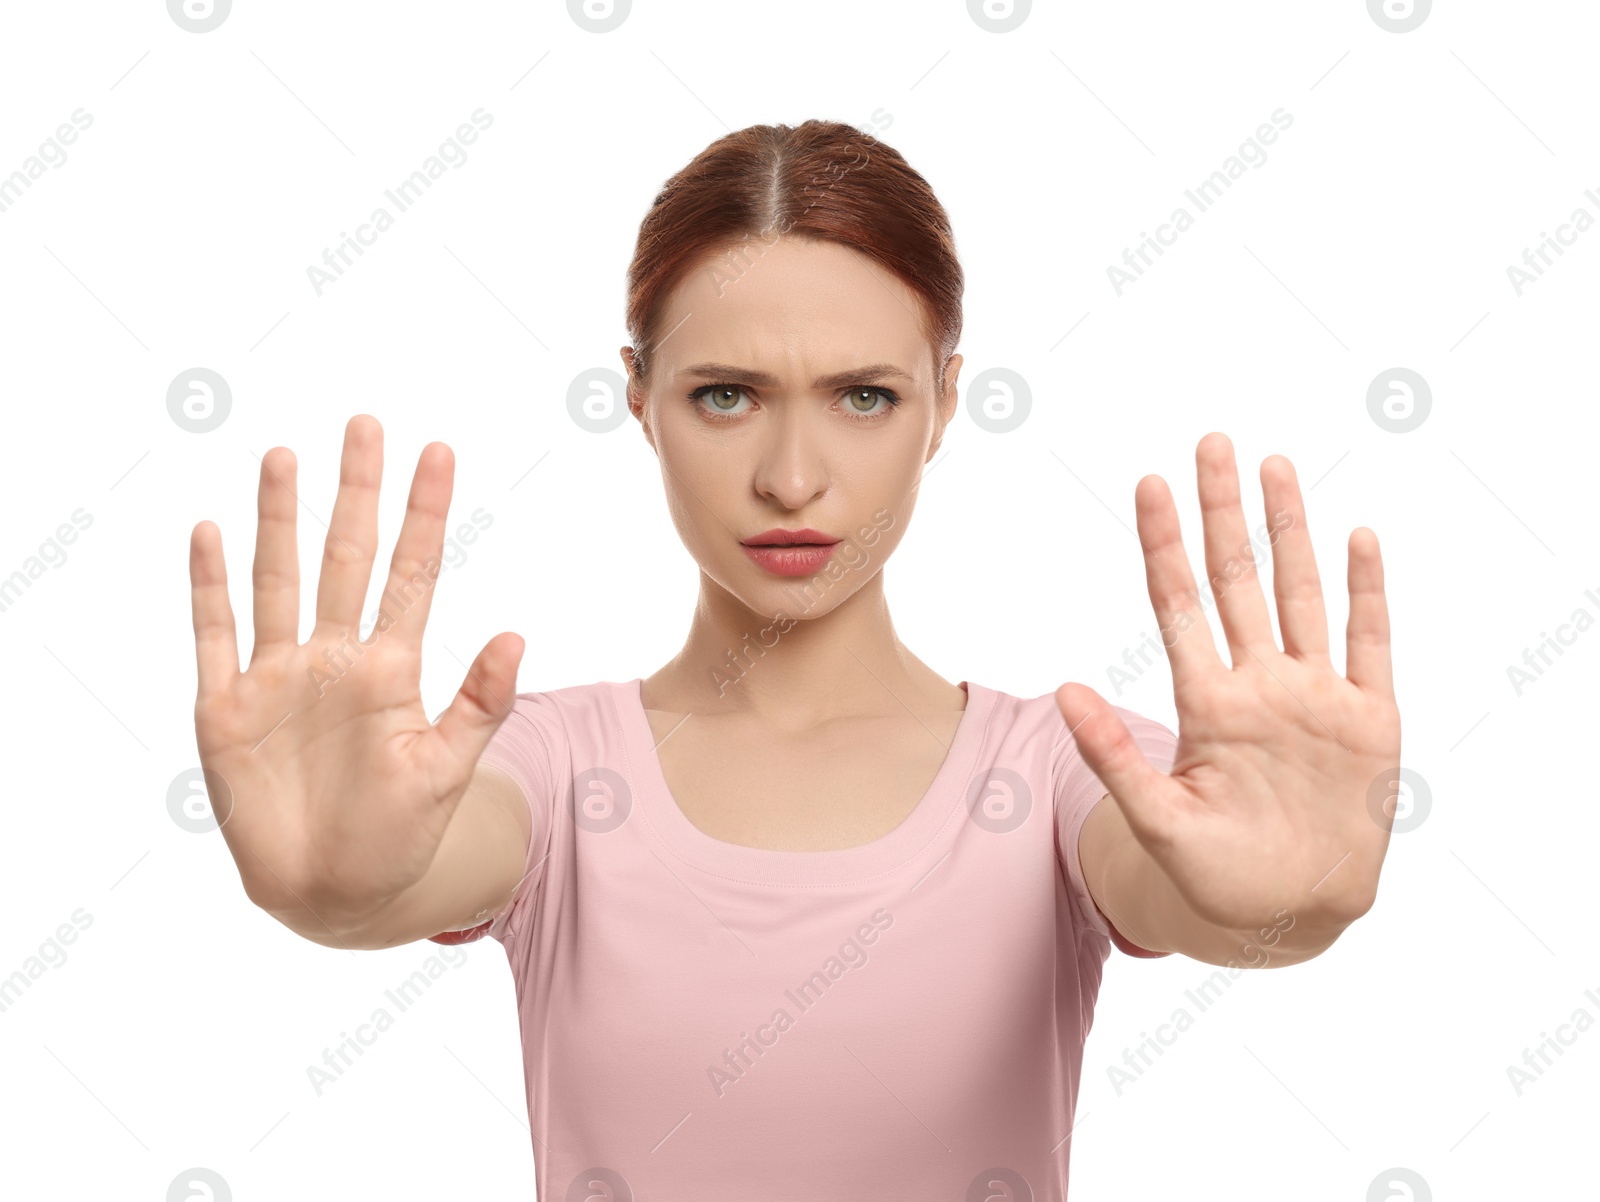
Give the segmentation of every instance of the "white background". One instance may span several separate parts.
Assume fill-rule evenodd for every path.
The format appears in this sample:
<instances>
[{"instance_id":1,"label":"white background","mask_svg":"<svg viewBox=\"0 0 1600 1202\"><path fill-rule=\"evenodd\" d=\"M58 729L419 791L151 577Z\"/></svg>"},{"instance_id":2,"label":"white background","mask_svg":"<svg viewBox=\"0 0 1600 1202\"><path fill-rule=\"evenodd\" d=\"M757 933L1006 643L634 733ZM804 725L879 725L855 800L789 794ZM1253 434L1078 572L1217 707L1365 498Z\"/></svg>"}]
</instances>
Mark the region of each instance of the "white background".
<instances>
[{"instance_id":1,"label":"white background","mask_svg":"<svg viewBox=\"0 0 1600 1202\"><path fill-rule=\"evenodd\" d=\"M614 32L587 32L558 4L239 3L214 32L193 34L147 2L7 5L0 41L0 177L18 169L80 107L94 122L0 217L5 386L0 577L22 570L79 507L93 524L0 615L9 791L0 846L0 977L20 969L79 907L93 924L1 1014L7 1197L162 1199L180 1169L212 1167L240 1200L533 1196L513 983L500 945L482 941L320 1098L305 1071L438 947L347 954L298 939L248 903L220 835L186 833L167 814L168 785L196 765L187 543L197 520L221 525L241 635L247 639L259 456L282 443L300 458L302 584L311 597L347 418L367 411L387 432L380 581L420 449L438 438L458 456L453 525L482 506L494 522L445 575L428 627L427 710L442 711L483 642L509 628L528 639L521 691L650 674L681 645L697 578L664 510L658 464L634 423L595 436L567 417L567 385L594 367L620 370L624 276L639 221L663 180L731 128L818 116L871 126L927 177L950 212L967 276L964 380L999 365L1027 379L1035 408L1016 433L986 433L963 405L886 578L899 634L941 674L1032 697L1072 679L1175 727L1165 666L1114 697L1105 669L1153 628L1131 499L1142 474L1168 479L1198 565L1194 445L1210 429L1235 440L1252 528L1262 520L1258 465L1280 451L1299 469L1341 665L1347 536L1359 524L1378 531L1387 575L1406 763L1432 790L1427 820L1392 842L1376 907L1318 960L1245 977L1119 1096L1106 1072L1212 970L1182 956L1151 963L1113 954L1087 1047L1072 1165L1074 1198L1364 1199L1384 1169L1412 1168L1439 1200L1569 1196L1592 1188L1600 1027L1587 1031L1519 1097L1505 1070L1582 1007L1600 1021L1594 922L1596 632L1585 632L1519 696L1506 668L1580 609L1600 615L1594 496L1597 229L1517 295L1506 269L1600 189L1592 88L1598 18L1589 4L1443 3L1412 33L1383 30L1360 3L1042 4L1012 33L985 31L960 2L639 3ZM316 295L305 271L480 106L494 125L338 282ZM1105 271L1280 107L1294 118L1267 154L1119 297ZM191 434L167 415L168 384L198 365L227 379L233 409L216 431ZM1427 379L1434 407L1416 430L1394 434L1368 415L1368 385L1397 365Z\"/></svg>"}]
</instances>

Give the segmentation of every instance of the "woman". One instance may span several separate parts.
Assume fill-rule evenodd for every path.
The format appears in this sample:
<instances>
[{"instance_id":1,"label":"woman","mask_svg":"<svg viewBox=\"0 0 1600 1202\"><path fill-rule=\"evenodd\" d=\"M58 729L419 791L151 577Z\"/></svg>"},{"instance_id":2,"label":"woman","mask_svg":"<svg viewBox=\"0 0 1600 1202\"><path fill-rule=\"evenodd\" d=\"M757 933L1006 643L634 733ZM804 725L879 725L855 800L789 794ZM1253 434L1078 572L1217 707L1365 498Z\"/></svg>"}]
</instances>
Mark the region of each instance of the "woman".
<instances>
[{"instance_id":1,"label":"woman","mask_svg":"<svg viewBox=\"0 0 1600 1202\"><path fill-rule=\"evenodd\" d=\"M629 280L628 404L660 461L670 514L701 571L700 594L683 651L649 677L516 694L522 639L506 632L487 643L436 725L421 709L419 657L451 492L453 456L441 443L423 450L374 632L356 641L374 555L382 434L370 417L349 422L310 642L299 645L293 454L276 447L263 458L254 582L255 653L241 676L217 527L196 525L191 557L199 678L196 727L211 794L249 897L309 940L350 948L495 937L506 947L515 979L541 1198L1064 1198L1082 1048L1111 944L1131 955L1184 954L1218 966L1286 965L1318 954L1371 905L1394 814L1384 803L1400 757L1380 559L1370 530L1350 538L1348 679L1332 670L1318 576L1292 466L1279 455L1262 464L1284 650L1277 649L1249 544L1229 441L1209 434L1196 451L1208 573L1234 664L1218 657L1164 482L1147 476L1135 492L1151 598L1174 675L1179 735L1074 683L1033 699L939 676L897 640L880 571L909 525L920 477L957 409L962 280L946 215L924 180L892 149L842 124L743 129L711 145L665 186L641 227Z\"/></svg>"}]
</instances>

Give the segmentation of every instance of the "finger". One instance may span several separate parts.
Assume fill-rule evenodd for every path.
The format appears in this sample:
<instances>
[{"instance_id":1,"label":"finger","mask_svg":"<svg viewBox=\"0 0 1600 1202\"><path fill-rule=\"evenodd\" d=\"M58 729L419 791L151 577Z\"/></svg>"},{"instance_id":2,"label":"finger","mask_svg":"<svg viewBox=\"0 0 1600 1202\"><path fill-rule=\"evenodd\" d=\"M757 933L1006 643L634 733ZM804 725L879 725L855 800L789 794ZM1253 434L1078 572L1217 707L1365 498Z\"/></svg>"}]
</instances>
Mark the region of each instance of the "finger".
<instances>
[{"instance_id":1,"label":"finger","mask_svg":"<svg viewBox=\"0 0 1600 1202\"><path fill-rule=\"evenodd\" d=\"M316 606L316 627L340 631L361 630L361 608L370 582L378 535L378 499L382 474L382 428L370 415L356 415L347 423L341 459L339 484L321 565Z\"/></svg>"},{"instance_id":2,"label":"finger","mask_svg":"<svg viewBox=\"0 0 1600 1202\"><path fill-rule=\"evenodd\" d=\"M438 575L442 567L441 556L453 478L454 455L447 444L435 442L423 448L409 494L406 513L396 545L381 602L389 633L419 649Z\"/></svg>"},{"instance_id":3,"label":"finger","mask_svg":"<svg viewBox=\"0 0 1600 1202\"><path fill-rule=\"evenodd\" d=\"M203 521L192 530L190 554L191 594L197 660L198 694L201 699L225 690L239 673L236 625L228 596L226 572L219 528L213 522Z\"/></svg>"},{"instance_id":4,"label":"finger","mask_svg":"<svg viewBox=\"0 0 1600 1202\"><path fill-rule=\"evenodd\" d=\"M1235 668L1255 655L1277 649L1243 513L1236 465L1231 441L1218 431L1202 437L1196 452L1197 479L1204 532L1205 555L1208 577Z\"/></svg>"},{"instance_id":5,"label":"finger","mask_svg":"<svg viewBox=\"0 0 1600 1202\"><path fill-rule=\"evenodd\" d=\"M1148 593L1172 671L1175 685L1205 672L1224 668L1198 594L1195 578L1182 540L1178 516L1171 493L1162 477L1151 475L1140 480L1134 493L1139 538L1144 550Z\"/></svg>"},{"instance_id":6,"label":"finger","mask_svg":"<svg viewBox=\"0 0 1600 1202\"><path fill-rule=\"evenodd\" d=\"M1116 799L1141 843L1160 843L1170 840L1178 812L1171 777L1151 764L1111 705L1086 685L1071 683L1062 685L1055 693L1057 704L1085 763Z\"/></svg>"},{"instance_id":7,"label":"finger","mask_svg":"<svg viewBox=\"0 0 1600 1202\"><path fill-rule=\"evenodd\" d=\"M438 719L433 728L432 761L427 769L431 780L454 781L463 766L470 772L495 731L515 705L517 672L525 646L520 636L507 631L491 639L479 653L451 704Z\"/></svg>"},{"instance_id":8,"label":"finger","mask_svg":"<svg viewBox=\"0 0 1600 1202\"><path fill-rule=\"evenodd\" d=\"M267 650L298 646L299 598L299 574L296 538L297 500L295 492L297 465L293 453L286 447L273 447L262 457L258 501L258 527L252 576L254 637L251 664Z\"/></svg>"},{"instance_id":9,"label":"finger","mask_svg":"<svg viewBox=\"0 0 1600 1202\"><path fill-rule=\"evenodd\" d=\"M1381 556L1376 533L1362 526L1352 532L1348 545L1348 580L1350 607L1347 631L1346 676L1353 683L1392 699L1393 687L1390 629Z\"/></svg>"},{"instance_id":10,"label":"finger","mask_svg":"<svg viewBox=\"0 0 1600 1202\"><path fill-rule=\"evenodd\" d=\"M1310 663L1332 666L1328 656L1328 630L1321 584L1295 468L1284 455L1271 455L1262 463L1261 478L1269 518L1268 529L1273 552L1275 594L1284 651Z\"/></svg>"}]
</instances>

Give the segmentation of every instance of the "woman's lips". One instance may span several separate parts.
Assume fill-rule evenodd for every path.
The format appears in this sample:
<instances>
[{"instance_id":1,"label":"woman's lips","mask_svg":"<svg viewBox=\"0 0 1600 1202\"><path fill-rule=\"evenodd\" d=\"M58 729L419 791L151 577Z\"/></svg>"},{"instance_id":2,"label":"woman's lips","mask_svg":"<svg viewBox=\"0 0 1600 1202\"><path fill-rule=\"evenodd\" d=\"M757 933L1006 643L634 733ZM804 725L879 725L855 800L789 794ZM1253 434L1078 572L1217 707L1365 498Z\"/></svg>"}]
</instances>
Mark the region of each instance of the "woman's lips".
<instances>
[{"instance_id":1,"label":"woman's lips","mask_svg":"<svg viewBox=\"0 0 1600 1202\"><path fill-rule=\"evenodd\" d=\"M758 545L741 544L746 555L757 564L773 574L788 577L803 576L819 571L837 548L838 543L824 544Z\"/></svg>"}]
</instances>

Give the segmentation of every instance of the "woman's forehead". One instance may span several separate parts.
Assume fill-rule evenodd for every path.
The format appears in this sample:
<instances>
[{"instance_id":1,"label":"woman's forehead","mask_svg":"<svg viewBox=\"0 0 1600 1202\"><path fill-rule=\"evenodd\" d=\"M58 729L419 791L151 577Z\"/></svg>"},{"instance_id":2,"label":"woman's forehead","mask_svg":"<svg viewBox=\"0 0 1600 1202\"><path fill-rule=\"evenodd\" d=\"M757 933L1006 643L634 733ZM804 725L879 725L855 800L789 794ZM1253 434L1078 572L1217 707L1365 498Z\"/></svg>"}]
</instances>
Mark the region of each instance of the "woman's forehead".
<instances>
[{"instance_id":1,"label":"woman's forehead","mask_svg":"<svg viewBox=\"0 0 1600 1202\"><path fill-rule=\"evenodd\" d=\"M674 372L702 362L734 364L780 377L791 383L867 364L889 362L915 374L926 356L926 338L914 293L901 281L860 253L839 245L782 239L768 247L757 242L741 264L710 255L681 281L663 307L658 360Z\"/></svg>"}]
</instances>

